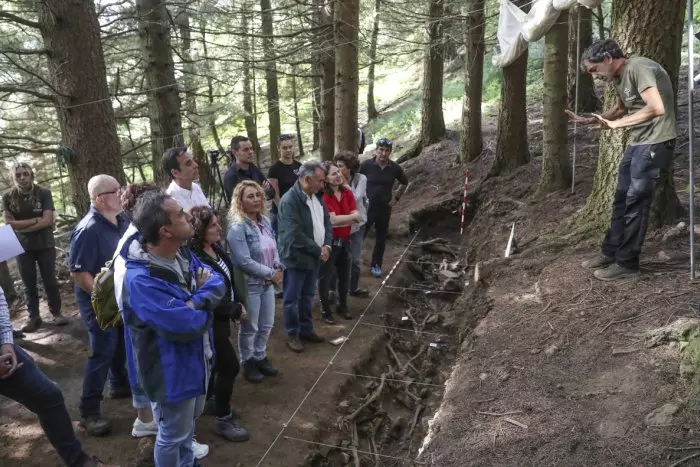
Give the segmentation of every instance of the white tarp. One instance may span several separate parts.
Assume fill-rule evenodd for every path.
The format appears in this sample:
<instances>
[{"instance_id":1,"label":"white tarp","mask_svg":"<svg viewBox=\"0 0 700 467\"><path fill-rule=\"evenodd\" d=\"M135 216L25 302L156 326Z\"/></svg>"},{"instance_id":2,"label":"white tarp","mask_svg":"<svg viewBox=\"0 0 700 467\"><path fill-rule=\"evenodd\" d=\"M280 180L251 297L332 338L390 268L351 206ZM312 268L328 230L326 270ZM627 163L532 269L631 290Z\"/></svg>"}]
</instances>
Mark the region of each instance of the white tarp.
<instances>
[{"instance_id":1,"label":"white tarp","mask_svg":"<svg viewBox=\"0 0 700 467\"><path fill-rule=\"evenodd\" d=\"M501 0L498 30L499 53L493 55L492 62L494 66L502 68L509 65L519 57L527 48L527 44L541 39L557 21L561 11L567 10L578 4L588 8L596 7L601 4L603 0L534 0L527 14L509 0Z\"/></svg>"}]
</instances>

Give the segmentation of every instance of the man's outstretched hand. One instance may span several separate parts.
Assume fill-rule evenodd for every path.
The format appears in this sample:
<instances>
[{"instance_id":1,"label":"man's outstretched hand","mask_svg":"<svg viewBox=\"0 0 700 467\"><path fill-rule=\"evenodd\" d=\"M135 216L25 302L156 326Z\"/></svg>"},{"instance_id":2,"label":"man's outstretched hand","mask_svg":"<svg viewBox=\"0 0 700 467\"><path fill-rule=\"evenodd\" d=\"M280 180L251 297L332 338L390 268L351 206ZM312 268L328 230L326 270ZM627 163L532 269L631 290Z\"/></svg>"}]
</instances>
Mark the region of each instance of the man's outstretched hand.
<instances>
[{"instance_id":1,"label":"man's outstretched hand","mask_svg":"<svg viewBox=\"0 0 700 467\"><path fill-rule=\"evenodd\" d=\"M617 126L616 122L612 120L608 120L597 114L593 114L593 118L597 121L596 122L600 124L600 128L604 130L613 129L617 128Z\"/></svg>"},{"instance_id":2,"label":"man's outstretched hand","mask_svg":"<svg viewBox=\"0 0 700 467\"><path fill-rule=\"evenodd\" d=\"M578 115L573 112L569 110L565 110L566 113L569 119L572 123L587 125L598 123L598 119L595 117L585 117Z\"/></svg>"}]
</instances>

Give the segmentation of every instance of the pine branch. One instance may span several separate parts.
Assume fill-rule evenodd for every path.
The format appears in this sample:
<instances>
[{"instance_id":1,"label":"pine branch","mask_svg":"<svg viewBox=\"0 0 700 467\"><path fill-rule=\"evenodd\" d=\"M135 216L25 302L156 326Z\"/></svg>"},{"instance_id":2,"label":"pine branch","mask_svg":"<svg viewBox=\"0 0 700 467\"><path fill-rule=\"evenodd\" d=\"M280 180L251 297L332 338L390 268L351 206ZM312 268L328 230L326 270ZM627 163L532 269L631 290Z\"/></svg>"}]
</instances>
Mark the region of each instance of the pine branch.
<instances>
[{"instance_id":1,"label":"pine branch","mask_svg":"<svg viewBox=\"0 0 700 467\"><path fill-rule=\"evenodd\" d=\"M33 28L40 29L41 27L40 23L25 19L11 13L4 11L0 11L0 18L8 19L12 22Z\"/></svg>"}]
</instances>

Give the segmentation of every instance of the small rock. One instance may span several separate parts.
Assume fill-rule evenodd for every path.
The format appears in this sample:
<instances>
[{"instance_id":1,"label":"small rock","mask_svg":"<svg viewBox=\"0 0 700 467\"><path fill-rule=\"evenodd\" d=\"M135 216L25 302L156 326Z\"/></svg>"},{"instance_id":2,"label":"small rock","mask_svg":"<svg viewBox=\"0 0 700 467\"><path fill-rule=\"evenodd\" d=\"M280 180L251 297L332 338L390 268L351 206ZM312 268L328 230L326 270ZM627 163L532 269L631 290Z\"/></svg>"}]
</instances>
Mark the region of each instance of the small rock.
<instances>
[{"instance_id":1,"label":"small rock","mask_svg":"<svg viewBox=\"0 0 700 467\"><path fill-rule=\"evenodd\" d=\"M537 354L541 352L541 349L531 349L530 352L530 354L534 354L533 355Z\"/></svg>"},{"instance_id":2,"label":"small rock","mask_svg":"<svg viewBox=\"0 0 700 467\"><path fill-rule=\"evenodd\" d=\"M488 378L488 374L486 373L482 373L479 375L479 379L482 381L486 380Z\"/></svg>"},{"instance_id":3,"label":"small rock","mask_svg":"<svg viewBox=\"0 0 700 467\"><path fill-rule=\"evenodd\" d=\"M547 357L551 357L557 350L559 350L557 346L555 345L551 345L551 346L547 348L544 352Z\"/></svg>"},{"instance_id":4,"label":"small rock","mask_svg":"<svg viewBox=\"0 0 700 467\"><path fill-rule=\"evenodd\" d=\"M671 258L666 252L662 251L660 251L657 255L660 260L663 261L667 261L671 260Z\"/></svg>"},{"instance_id":5,"label":"small rock","mask_svg":"<svg viewBox=\"0 0 700 467\"><path fill-rule=\"evenodd\" d=\"M680 409L680 405L676 403L667 403L662 406L649 413L645 418L645 422L647 426L663 426L670 425L672 421L673 415Z\"/></svg>"},{"instance_id":6,"label":"small rock","mask_svg":"<svg viewBox=\"0 0 700 467\"><path fill-rule=\"evenodd\" d=\"M560 383L556 385L557 389L563 389L564 385L563 387L563 384Z\"/></svg>"},{"instance_id":7,"label":"small rock","mask_svg":"<svg viewBox=\"0 0 700 467\"><path fill-rule=\"evenodd\" d=\"M437 314L433 314L427 319L426 323L429 324L435 324L439 323L440 319L440 316Z\"/></svg>"},{"instance_id":8,"label":"small rock","mask_svg":"<svg viewBox=\"0 0 700 467\"><path fill-rule=\"evenodd\" d=\"M339 401L338 408L341 409L346 409L348 408L350 404L349 401L345 400L344 400L340 402Z\"/></svg>"}]
</instances>

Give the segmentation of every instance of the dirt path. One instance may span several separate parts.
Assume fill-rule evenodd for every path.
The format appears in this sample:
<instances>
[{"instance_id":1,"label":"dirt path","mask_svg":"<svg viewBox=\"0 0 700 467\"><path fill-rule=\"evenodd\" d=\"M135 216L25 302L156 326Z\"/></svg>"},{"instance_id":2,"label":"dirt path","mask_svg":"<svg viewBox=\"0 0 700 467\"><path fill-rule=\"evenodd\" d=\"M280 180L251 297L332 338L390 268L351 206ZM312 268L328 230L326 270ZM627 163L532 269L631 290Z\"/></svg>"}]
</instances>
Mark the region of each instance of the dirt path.
<instances>
[{"instance_id":1,"label":"dirt path","mask_svg":"<svg viewBox=\"0 0 700 467\"><path fill-rule=\"evenodd\" d=\"M279 375L256 385L246 382L240 374L236 381L232 402L242 424L252 434L249 442L237 444L226 442L212 433L213 417L205 416L197 422L197 439L210 445L210 453L202 465L230 465L255 466L322 373L337 348L329 343L308 346L303 354L292 353L285 346L281 305L278 300L276 322L270 342L270 359L280 370ZM298 411L284 434L270 451L261 466L300 465L310 453L310 445L288 440L284 436L314 440L323 424L335 418L336 397L340 389L348 383L349 377L338 373L353 373L355 364L364 358L375 340L382 337L381 329L359 324L348 343ZM65 295L65 309L74 316L68 326L61 328L46 325L37 333L20 343L61 387L73 420L79 420L77 408L82 387L83 370L88 354L87 337L71 296ZM25 465L45 466L61 465L59 458L47 442L35 417L16 403L3 398L0 402L0 436L4 441L0 447L0 464L4 466ZM87 451L109 462L132 465L150 449L129 436L135 414L127 400L105 400L102 406L103 414L113 422L113 434L104 438L87 437L75 424L77 432ZM348 334L356 320L338 322L334 326L324 325L316 309L314 315L317 332L328 339ZM375 302L363 322L376 323L384 303L381 299ZM371 298L359 299L350 297L350 309L357 316L368 304ZM363 270L362 284L375 292L381 282L366 274L366 266ZM387 249L386 264L393 264L398 255L395 247ZM17 327L25 317L21 316L14 323ZM369 239L367 252L373 243Z\"/></svg>"}]
</instances>

